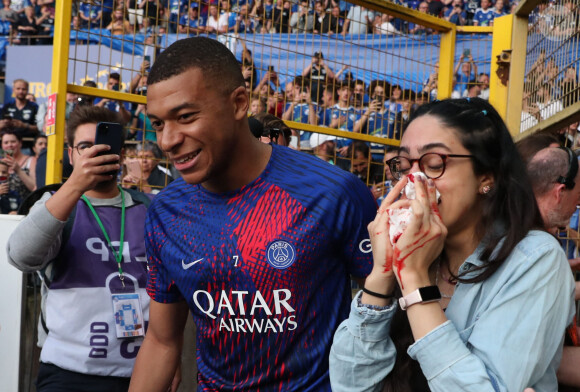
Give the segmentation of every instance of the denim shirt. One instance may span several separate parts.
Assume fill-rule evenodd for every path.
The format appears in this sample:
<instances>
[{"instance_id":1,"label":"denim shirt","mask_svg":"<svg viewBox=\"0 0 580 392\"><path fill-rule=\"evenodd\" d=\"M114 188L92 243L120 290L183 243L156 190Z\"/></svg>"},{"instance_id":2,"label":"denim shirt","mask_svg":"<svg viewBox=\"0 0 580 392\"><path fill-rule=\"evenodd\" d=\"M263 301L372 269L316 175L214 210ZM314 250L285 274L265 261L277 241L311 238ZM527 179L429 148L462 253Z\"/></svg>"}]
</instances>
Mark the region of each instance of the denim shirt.
<instances>
[{"instance_id":1,"label":"denim shirt","mask_svg":"<svg viewBox=\"0 0 580 392\"><path fill-rule=\"evenodd\" d=\"M411 345L408 350L409 356L418 361L432 391L506 391L521 392L527 387L533 387L537 391L558 391L556 374L561 358L565 327L571 322L574 311L574 282L568 262L556 239L547 233L532 230L516 247L498 270L483 282L468 284L458 283L445 313L448 320ZM352 302L350 316L339 327L335 335L330 356L330 377L333 392L381 391L383 381L395 365L396 349L390 337L391 322L397 309L396 302L381 311L358 305L359 293ZM467 278L476 276L468 271L484 263L478 256L482 250L481 246L463 263L459 270Z\"/></svg>"}]
</instances>

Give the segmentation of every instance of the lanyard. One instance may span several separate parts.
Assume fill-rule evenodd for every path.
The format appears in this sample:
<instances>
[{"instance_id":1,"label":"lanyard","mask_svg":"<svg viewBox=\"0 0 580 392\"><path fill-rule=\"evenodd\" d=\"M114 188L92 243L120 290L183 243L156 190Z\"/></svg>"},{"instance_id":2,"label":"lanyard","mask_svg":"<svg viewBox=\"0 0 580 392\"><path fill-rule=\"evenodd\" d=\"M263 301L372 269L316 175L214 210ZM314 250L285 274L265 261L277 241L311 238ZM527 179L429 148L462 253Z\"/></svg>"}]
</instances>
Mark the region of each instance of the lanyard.
<instances>
[{"instance_id":1,"label":"lanyard","mask_svg":"<svg viewBox=\"0 0 580 392\"><path fill-rule=\"evenodd\" d=\"M81 196L82 200L86 203L96 220L114 256L118 266L119 277L123 286L125 288L123 271L121 265L123 254L124 237L125 227L125 198L124 193L120 186L117 186L121 194L122 206L121 211L121 223L120 240L119 251L117 252L112 245L110 238L102 222L94 208L86 196L84 195Z\"/></svg>"}]
</instances>

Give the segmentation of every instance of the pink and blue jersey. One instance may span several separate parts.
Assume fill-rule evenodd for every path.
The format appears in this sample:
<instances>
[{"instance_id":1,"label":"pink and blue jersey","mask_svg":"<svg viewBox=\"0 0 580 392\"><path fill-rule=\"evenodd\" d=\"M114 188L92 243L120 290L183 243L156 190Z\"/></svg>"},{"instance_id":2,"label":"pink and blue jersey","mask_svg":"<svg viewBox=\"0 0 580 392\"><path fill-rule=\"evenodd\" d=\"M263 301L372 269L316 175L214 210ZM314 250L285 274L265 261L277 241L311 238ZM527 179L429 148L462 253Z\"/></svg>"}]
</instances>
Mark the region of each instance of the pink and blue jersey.
<instances>
[{"instance_id":1,"label":"pink and blue jersey","mask_svg":"<svg viewBox=\"0 0 580 392\"><path fill-rule=\"evenodd\" d=\"M148 292L153 300L164 303L186 300L192 312L197 328L198 391L331 391L328 376L328 356L333 335L340 322L348 316L351 295L349 275L365 277L373 267L367 225L375 216L377 207L367 187L353 175L312 156L273 144L272 156L266 168L256 180L238 190L222 194L212 194L199 185L189 185L181 179L174 181L155 198L149 209L146 227L146 243L149 267Z\"/></svg>"}]
</instances>

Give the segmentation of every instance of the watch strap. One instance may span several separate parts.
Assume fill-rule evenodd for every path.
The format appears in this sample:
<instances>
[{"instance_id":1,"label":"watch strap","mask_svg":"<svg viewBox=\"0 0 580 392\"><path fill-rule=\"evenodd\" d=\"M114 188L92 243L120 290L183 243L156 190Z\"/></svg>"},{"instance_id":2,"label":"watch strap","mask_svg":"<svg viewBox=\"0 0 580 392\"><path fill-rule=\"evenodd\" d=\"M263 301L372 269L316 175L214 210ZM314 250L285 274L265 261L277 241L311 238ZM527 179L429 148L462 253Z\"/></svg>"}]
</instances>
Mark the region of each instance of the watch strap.
<instances>
[{"instance_id":1,"label":"watch strap","mask_svg":"<svg viewBox=\"0 0 580 392\"><path fill-rule=\"evenodd\" d=\"M415 304L420 303L426 303L439 301L441 299L441 295L438 286L434 285L420 288L403 297L399 298L399 304L402 310L405 310L409 307Z\"/></svg>"}]
</instances>

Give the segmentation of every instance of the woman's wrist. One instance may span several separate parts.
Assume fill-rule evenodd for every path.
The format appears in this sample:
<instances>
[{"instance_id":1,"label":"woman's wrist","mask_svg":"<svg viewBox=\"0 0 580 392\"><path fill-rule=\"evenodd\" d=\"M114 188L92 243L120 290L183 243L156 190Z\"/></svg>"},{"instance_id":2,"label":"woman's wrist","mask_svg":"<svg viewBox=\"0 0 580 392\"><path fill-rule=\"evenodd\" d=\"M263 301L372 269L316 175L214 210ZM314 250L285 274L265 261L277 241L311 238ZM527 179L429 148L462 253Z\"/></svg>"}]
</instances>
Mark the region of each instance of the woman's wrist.
<instances>
[{"instance_id":1,"label":"woman's wrist","mask_svg":"<svg viewBox=\"0 0 580 392\"><path fill-rule=\"evenodd\" d=\"M428 286L432 285L431 281L429 277L428 271L422 271L406 270L402 269L404 270L399 271L398 276L401 289L403 296L407 295L419 288Z\"/></svg>"}]
</instances>

